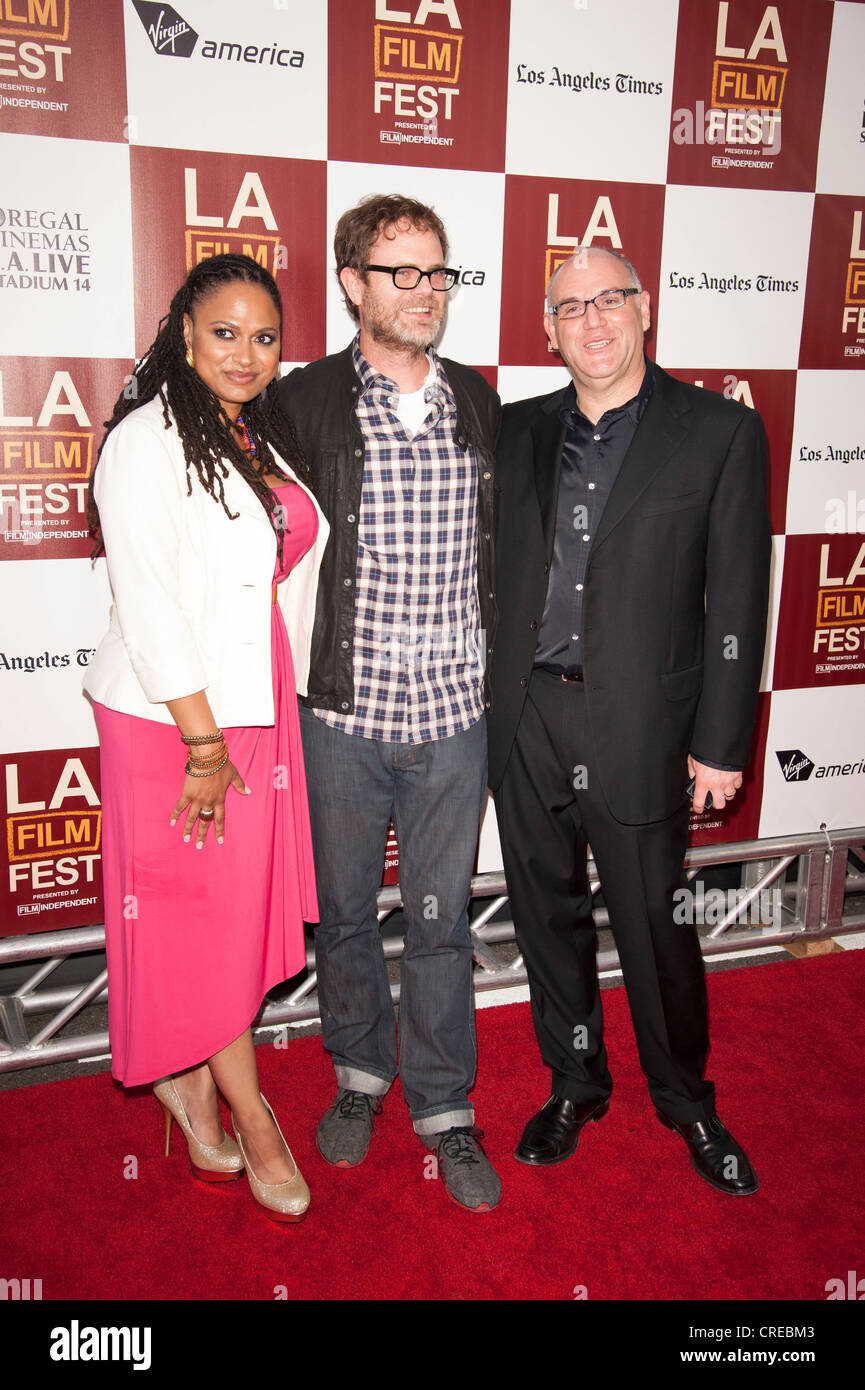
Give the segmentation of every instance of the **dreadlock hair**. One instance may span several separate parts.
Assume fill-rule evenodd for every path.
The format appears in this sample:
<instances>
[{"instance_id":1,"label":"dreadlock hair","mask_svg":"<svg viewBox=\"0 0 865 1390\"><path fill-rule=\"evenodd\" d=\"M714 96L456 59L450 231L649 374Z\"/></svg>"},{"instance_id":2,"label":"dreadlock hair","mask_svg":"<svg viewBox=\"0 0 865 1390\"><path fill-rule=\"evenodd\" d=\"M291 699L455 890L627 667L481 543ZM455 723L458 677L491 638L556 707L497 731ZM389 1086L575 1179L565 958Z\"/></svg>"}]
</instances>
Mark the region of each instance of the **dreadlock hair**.
<instances>
[{"instance_id":1,"label":"dreadlock hair","mask_svg":"<svg viewBox=\"0 0 865 1390\"><path fill-rule=\"evenodd\" d=\"M224 481L231 465L249 484L264 508L276 533L281 561L284 525L282 512L262 474L279 471L272 448L308 483L309 476L291 420L278 408L274 383L243 406L242 414L262 471L258 470L234 437L230 421L216 395L188 363L183 328L184 315L192 315L193 308L223 286L239 281L258 285L268 293L282 322L281 298L274 277L253 259L244 255L224 254L203 260L194 267L172 299L168 313L160 322L156 338L138 363L133 377L116 401L97 456L97 465L109 433L132 411L158 396L162 402L166 430L174 423L181 440L186 463L187 495L192 494L193 474L232 520L236 518L225 502ZM88 518L94 542L93 559L105 552L94 491L95 468L88 495Z\"/></svg>"}]
</instances>

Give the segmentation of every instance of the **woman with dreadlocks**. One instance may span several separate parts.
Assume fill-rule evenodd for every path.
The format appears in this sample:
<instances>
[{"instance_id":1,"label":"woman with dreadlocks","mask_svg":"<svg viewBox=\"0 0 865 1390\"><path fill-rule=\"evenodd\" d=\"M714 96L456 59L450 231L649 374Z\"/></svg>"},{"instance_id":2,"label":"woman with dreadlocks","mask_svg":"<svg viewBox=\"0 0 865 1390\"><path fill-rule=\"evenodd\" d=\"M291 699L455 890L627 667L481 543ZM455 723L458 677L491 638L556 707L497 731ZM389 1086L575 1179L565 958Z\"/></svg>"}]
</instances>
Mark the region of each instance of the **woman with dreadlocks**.
<instances>
[{"instance_id":1,"label":"woman with dreadlocks","mask_svg":"<svg viewBox=\"0 0 865 1390\"><path fill-rule=\"evenodd\" d=\"M272 388L280 361L281 303L272 275L246 256L222 255L203 261L191 271L108 422L91 488L91 523L98 553L106 556L113 600L110 627L89 669L85 687L94 703L101 747L104 829L104 884L113 1074L128 1087L152 1082L166 1119L166 1154L174 1118L186 1138L194 1173L205 1181L225 1181L246 1171L253 1197L273 1220L300 1220L309 1204L308 1190L259 1087L250 1026L268 989L304 968L303 922L318 920L296 692L305 693L319 566L329 529L309 489L294 432L275 405ZM221 1129L218 1092L231 1108L236 1143Z\"/></svg>"}]
</instances>

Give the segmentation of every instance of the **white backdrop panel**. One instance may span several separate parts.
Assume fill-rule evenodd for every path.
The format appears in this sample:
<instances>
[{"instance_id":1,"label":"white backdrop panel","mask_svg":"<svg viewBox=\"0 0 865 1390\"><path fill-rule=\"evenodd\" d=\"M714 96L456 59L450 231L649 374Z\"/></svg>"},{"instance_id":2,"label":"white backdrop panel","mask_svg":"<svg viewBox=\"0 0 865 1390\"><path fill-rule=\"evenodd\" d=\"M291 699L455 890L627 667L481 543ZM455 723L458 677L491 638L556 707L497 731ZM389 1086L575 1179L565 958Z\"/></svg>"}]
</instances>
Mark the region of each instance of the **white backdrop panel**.
<instances>
[{"instance_id":1,"label":"white backdrop panel","mask_svg":"<svg viewBox=\"0 0 865 1390\"><path fill-rule=\"evenodd\" d=\"M0 355L128 358L133 352L133 308L129 156L128 145L5 134L0 136L0 167L3 171L0 228L5 233L0 248L0 283L3 289L3 311L0 315ZM15 231L25 231L28 246L16 245Z\"/></svg>"},{"instance_id":2,"label":"white backdrop panel","mask_svg":"<svg viewBox=\"0 0 865 1390\"><path fill-rule=\"evenodd\" d=\"M92 564L86 559L32 560L0 563L0 611L3 615L1 677L3 696L3 719L0 725L0 752L27 752L47 749L97 746L98 740L91 707L81 689L89 659L107 629L111 599L104 559Z\"/></svg>"},{"instance_id":3,"label":"white backdrop panel","mask_svg":"<svg viewBox=\"0 0 865 1390\"><path fill-rule=\"evenodd\" d=\"M500 366L498 373L498 390L503 403L543 395L562 388L567 385L570 378L565 368L559 364L547 367L527 366ZM551 365L559 362L559 358L551 353L550 357Z\"/></svg>"},{"instance_id":4,"label":"white backdrop panel","mask_svg":"<svg viewBox=\"0 0 865 1390\"><path fill-rule=\"evenodd\" d=\"M824 826L830 830L862 825L865 802L865 774L861 687L841 686L833 688L774 691L772 697L765 764L762 808L759 837L816 832ZM785 777L778 754L784 754Z\"/></svg>"},{"instance_id":5,"label":"white backdrop panel","mask_svg":"<svg viewBox=\"0 0 865 1390\"><path fill-rule=\"evenodd\" d=\"M769 613L760 686L761 691L771 690L777 632L777 622L779 610L783 575L785 543L785 536L774 535L772 539L772 550L770 580Z\"/></svg>"},{"instance_id":6,"label":"white backdrop panel","mask_svg":"<svg viewBox=\"0 0 865 1390\"><path fill-rule=\"evenodd\" d=\"M556 0L512 0L508 97L506 170L514 174L664 183L666 173L676 40L677 0L623 0L615 5Z\"/></svg>"},{"instance_id":7,"label":"white backdrop panel","mask_svg":"<svg viewBox=\"0 0 865 1390\"><path fill-rule=\"evenodd\" d=\"M862 70L865 53L865 5L858 3L835 3L830 45L818 158L816 189L819 193L857 195L865 191L865 142L863 138L863 93Z\"/></svg>"},{"instance_id":8,"label":"white backdrop panel","mask_svg":"<svg viewBox=\"0 0 865 1390\"><path fill-rule=\"evenodd\" d=\"M805 193L669 185L666 195L658 316L658 357L661 362L698 362L707 367L722 367L734 361L742 368L793 368L797 366L807 270L813 194Z\"/></svg>"},{"instance_id":9,"label":"white backdrop panel","mask_svg":"<svg viewBox=\"0 0 865 1390\"><path fill-rule=\"evenodd\" d=\"M386 168L377 165L329 162L327 174L327 350L334 353L346 345L356 329L344 306L343 296L333 271L333 234L339 216L365 196L377 192L399 192L433 206L445 225L451 246L448 264L462 271L460 287L450 295L446 327L438 350L443 354L470 365L493 365L498 361L504 198L504 174L397 166Z\"/></svg>"},{"instance_id":10,"label":"white backdrop panel","mask_svg":"<svg viewBox=\"0 0 865 1390\"><path fill-rule=\"evenodd\" d=\"M865 532L865 419L863 415L863 387L861 374L853 372L799 370L797 382L793 437L787 497L786 533L791 534L809 534L819 530L834 532L858 530Z\"/></svg>"},{"instance_id":11,"label":"white backdrop panel","mask_svg":"<svg viewBox=\"0 0 865 1390\"><path fill-rule=\"evenodd\" d=\"M150 5L143 23L130 0L125 5L130 143L170 148L322 159L326 157L327 103L327 11L324 5L294 3L289 6L269 0L183 0L182 15L187 27L199 35L190 54L178 53L192 41L188 35L172 44L165 19L159 28L159 5Z\"/></svg>"}]
</instances>

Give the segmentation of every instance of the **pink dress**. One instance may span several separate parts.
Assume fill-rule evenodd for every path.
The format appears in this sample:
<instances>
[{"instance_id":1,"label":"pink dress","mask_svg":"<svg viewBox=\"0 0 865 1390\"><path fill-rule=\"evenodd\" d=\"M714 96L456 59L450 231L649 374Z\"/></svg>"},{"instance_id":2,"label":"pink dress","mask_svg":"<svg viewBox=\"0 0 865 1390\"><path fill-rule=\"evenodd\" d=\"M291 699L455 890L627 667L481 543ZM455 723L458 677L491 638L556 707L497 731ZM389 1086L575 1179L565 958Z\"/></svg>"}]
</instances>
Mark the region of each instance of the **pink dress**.
<instances>
[{"instance_id":1,"label":"pink dress","mask_svg":"<svg viewBox=\"0 0 865 1390\"><path fill-rule=\"evenodd\" d=\"M252 793L247 797L228 789L225 841L218 846L211 827L203 850L183 841L183 819L172 829L169 816L182 788L185 750L175 727L113 711L96 702L103 796L103 865L112 1075L129 1087L142 1084L200 1063L232 1042L252 1023L268 990L305 967L304 922L318 920L307 798L292 655L280 607L272 604L272 672L275 712L274 726L224 729L230 757ZM282 563L278 562L273 584L283 579L314 542L318 522L312 502L300 487L290 484L275 490L287 514Z\"/></svg>"}]
</instances>

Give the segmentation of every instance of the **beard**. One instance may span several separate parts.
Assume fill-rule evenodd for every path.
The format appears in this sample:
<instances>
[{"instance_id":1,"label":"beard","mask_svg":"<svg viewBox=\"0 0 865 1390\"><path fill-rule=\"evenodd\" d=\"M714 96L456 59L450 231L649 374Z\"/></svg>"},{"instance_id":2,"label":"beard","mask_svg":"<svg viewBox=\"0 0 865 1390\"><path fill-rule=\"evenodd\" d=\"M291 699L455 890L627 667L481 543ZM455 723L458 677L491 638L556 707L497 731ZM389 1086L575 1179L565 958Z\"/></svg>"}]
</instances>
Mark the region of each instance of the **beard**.
<instances>
[{"instance_id":1,"label":"beard","mask_svg":"<svg viewBox=\"0 0 865 1390\"><path fill-rule=\"evenodd\" d=\"M390 348L413 349L418 353L423 353L432 345L442 328L446 311L446 301L437 297L413 302L432 311L430 316L415 320L403 317L400 304L385 304L370 297L366 298L360 307L361 324L374 342Z\"/></svg>"}]
</instances>

